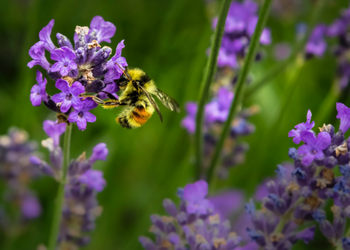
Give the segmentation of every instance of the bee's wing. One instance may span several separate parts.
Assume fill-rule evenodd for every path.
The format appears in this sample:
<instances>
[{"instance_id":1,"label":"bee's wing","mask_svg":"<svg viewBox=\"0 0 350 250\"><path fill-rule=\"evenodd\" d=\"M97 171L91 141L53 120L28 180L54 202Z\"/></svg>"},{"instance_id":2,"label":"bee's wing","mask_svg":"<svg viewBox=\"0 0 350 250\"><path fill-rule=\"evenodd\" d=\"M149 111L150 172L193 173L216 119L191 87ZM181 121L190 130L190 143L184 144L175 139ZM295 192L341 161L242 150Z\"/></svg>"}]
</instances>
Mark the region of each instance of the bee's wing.
<instances>
[{"instance_id":1,"label":"bee's wing","mask_svg":"<svg viewBox=\"0 0 350 250\"><path fill-rule=\"evenodd\" d=\"M177 102L172 98L159 89L157 87L157 89L154 94L158 97L158 98L163 104L165 106L172 111L180 112L180 108Z\"/></svg>"},{"instance_id":2,"label":"bee's wing","mask_svg":"<svg viewBox=\"0 0 350 250\"><path fill-rule=\"evenodd\" d=\"M139 86L139 87L147 97L151 103L153 107L154 107L158 114L160 118L161 122L163 122L163 119L159 108L157 104L153 98L147 91L145 88L140 85Z\"/></svg>"}]
</instances>

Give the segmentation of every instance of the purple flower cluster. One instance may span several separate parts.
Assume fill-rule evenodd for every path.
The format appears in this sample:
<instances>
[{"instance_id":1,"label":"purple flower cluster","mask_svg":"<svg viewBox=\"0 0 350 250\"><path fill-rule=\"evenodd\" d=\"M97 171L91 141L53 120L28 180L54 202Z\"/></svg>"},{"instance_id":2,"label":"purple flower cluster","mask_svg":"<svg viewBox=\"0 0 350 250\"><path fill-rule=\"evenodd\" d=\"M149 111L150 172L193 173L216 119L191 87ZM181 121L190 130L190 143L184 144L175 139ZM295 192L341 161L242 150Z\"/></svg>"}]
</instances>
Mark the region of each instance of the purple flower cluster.
<instances>
[{"instance_id":1,"label":"purple flower cluster","mask_svg":"<svg viewBox=\"0 0 350 250\"><path fill-rule=\"evenodd\" d=\"M67 178L67 183L65 187L65 197L63 211L63 217L61 224L59 238L59 243L62 248L73 249L86 245L89 241L89 237L84 235L83 232L88 232L93 230L95 226L95 220L101 214L102 209L98 204L96 197L98 192L102 191L106 185L102 171L92 169L92 165L98 160L105 160L108 154L108 150L105 143L100 143L93 148L93 152L89 159L86 159L85 152L76 159L71 161L68 167ZM44 130L50 138L42 141L42 145L50 150L50 158L51 166L46 162L35 156L30 156L30 161L43 173L53 177L58 180L61 180L62 174L62 167L63 159L62 150L59 145L59 138L61 134L65 132L66 123L57 124L57 122L46 120L44 123Z\"/></svg>"},{"instance_id":2,"label":"purple flower cluster","mask_svg":"<svg viewBox=\"0 0 350 250\"><path fill-rule=\"evenodd\" d=\"M170 199L164 199L163 204L164 208L168 214L168 216L151 215L151 219L152 225L149 231L154 234L156 238L154 243L150 238L140 236L139 241L146 250L164 250L168 249L185 250L189 249L193 250L197 249L210 250L232 250L237 248L241 239L237 234L231 231L230 222L226 220L222 222L219 215L214 213L212 204L206 197L208 190L208 184L204 181L197 181L196 183L186 185L184 189L179 189L178 195L182 199L178 208Z\"/></svg>"},{"instance_id":3,"label":"purple flower cluster","mask_svg":"<svg viewBox=\"0 0 350 250\"><path fill-rule=\"evenodd\" d=\"M327 44L325 40L324 41L327 31L327 26L320 24L315 27L307 43L305 48L306 58L312 58L313 56L318 57L322 57L324 54L327 48Z\"/></svg>"},{"instance_id":4,"label":"purple flower cluster","mask_svg":"<svg viewBox=\"0 0 350 250\"><path fill-rule=\"evenodd\" d=\"M207 163L210 162L210 158L215 149L216 142L219 136L222 125L227 119L230 107L234 97L234 94L226 87L220 87L213 99L207 104L205 106L204 131L205 155L208 159L203 162ZM227 176L227 169L244 161L244 154L248 149L248 145L244 143L234 143L240 135L241 136L248 135L254 132L255 127L246 120L257 111L257 107L251 107L253 108L243 110L238 114L232 123L230 134L230 136L227 140L225 152L223 156L223 164L220 170L220 176L223 177ZM187 116L182 120L181 125L187 130L189 134L194 134L196 123L197 104L193 102L186 103Z\"/></svg>"},{"instance_id":5,"label":"purple flower cluster","mask_svg":"<svg viewBox=\"0 0 350 250\"><path fill-rule=\"evenodd\" d=\"M90 28L77 26L75 30L74 43L74 47L67 37L59 33L56 34L58 47L55 46L51 39L51 34L54 23L52 19L48 25L41 30L39 34L40 41L33 45L29 51L29 54L33 60L28 63L28 67L32 68L36 65L41 66L54 81L57 89L62 92L51 96L46 93L46 87L47 81L42 75L40 71L37 71L37 84L32 87L30 97L33 106L40 106L42 101L50 109L63 115L57 116L65 122L75 122L80 130L85 130L88 122L96 122L96 117L88 111L98 107L90 98L84 99L80 94L89 93L95 93L100 97L106 99L106 92L116 96L118 89L114 81L120 78L122 74L122 68L128 66L125 58L121 56L122 50L124 47L124 40L118 44L115 55L109 59L112 52L111 48L107 46L101 47L100 42L111 42L110 38L114 36L116 28L112 23L105 21L101 16L95 16L90 23ZM54 61L53 65L49 63L45 56L45 51L50 52L50 58Z\"/></svg>"},{"instance_id":6,"label":"purple flower cluster","mask_svg":"<svg viewBox=\"0 0 350 250\"><path fill-rule=\"evenodd\" d=\"M8 135L0 136L0 180L6 183L6 195L4 195L5 202L11 205L10 206L11 211L3 211L7 215L1 216L0 223L2 219L10 220L13 211L20 211L21 220L37 218L41 213L41 207L34 191L29 189L29 185L32 180L40 175L40 174L30 161L30 155L36 152L37 148L37 144L31 141L28 141L28 135L25 131L14 128L10 128ZM16 224L12 221L8 221L7 226Z\"/></svg>"},{"instance_id":7,"label":"purple flower cluster","mask_svg":"<svg viewBox=\"0 0 350 250\"><path fill-rule=\"evenodd\" d=\"M258 18L257 11L258 13L258 5L254 1L250 0L246 0L242 2L234 1L231 4L228 15L226 20L224 33L221 47L219 52L218 61L218 67L227 67L235 69L240 67L238 61L243 58L245 55L256 26ZM260 44L267 45L271 43L271 35L269 29L264 29L260 38ZM213 21L213 26L215 29L217 22L217 17Z\"/></svg>"}]
</instances>

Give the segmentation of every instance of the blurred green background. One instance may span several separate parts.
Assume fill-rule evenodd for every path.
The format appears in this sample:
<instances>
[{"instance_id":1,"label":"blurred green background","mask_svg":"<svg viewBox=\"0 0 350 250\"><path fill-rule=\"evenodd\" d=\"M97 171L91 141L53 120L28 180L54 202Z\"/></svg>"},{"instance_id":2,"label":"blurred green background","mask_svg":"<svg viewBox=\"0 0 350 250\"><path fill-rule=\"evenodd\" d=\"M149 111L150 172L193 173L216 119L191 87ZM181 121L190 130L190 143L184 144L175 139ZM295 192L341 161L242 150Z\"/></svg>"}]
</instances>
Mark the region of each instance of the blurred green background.
<instances>
[{"instance_id":1,"label":"blurred green background","mask_svg":"<svg viewBox=\"0 0 350 250\"><path fill-rule=\"evenodd\" d=\"M95 167L104 171L107 187L97 198L104 209L102 216L97 219L97 228L92 234L92 241L85 249L142 249L137 236L146 235L150 225L149 216L154 213L165 214L161 204L164 198L175 198L176 187L182 187L193 180L194 175L192 138L180 126L181 119L186 115L184 110L185 102L198 99L200 85L206 60L206 51L210 44L211 28L210 16L216 13L215 2L206 3L202 0L170 0L86 1L63 0L59 1L29 0L7 0L1 2L0 15L0 32L1 36L0 57L0 134L6 134L9 127L14 126L27 130L32 140L41 141L47 137L42 129L44 119L55 119L55 115L44 106L33 107L29 100L30 89L35 83L35 69L30 69L26 66L30 59L27 51L38 39L38 33L52 19L56 19L51 38L56 43L55 34L59 32L72 39L76 25L87 26L96 14L116 25L117 31L110 45L114 50L120 40L125 39L123 54L130 67L138 67L146 71L156 82L159 88L176 99L182 108L180 115L161 107L164 123L155 115L142 128L134 130L123 129L114 122L118 110L104 110L100 107L94 110L97 120L84 131L73 128L71 155L74 159L84 151L89 155L96 143L105 142L109 150L107 161L95 163ZM271 82L244 101L245 107L256 103L262 110L250 120L256 127L256 133L242 139L251 145L245 163L231 170L230 178L220 183L217 188L237 188L245 190L247 199L264 178L273 175L276 165L288 159L288 148L294 146L287 134L296 124L305 121L307 109L311 109L314 115L323 113L320 107L331 89L336 66L334 57L328 52L323 58L310 60L301 70L300 76L293 84L298 84L286 107L283 117L279 116L281 107L290 94L284 87L292 68L279 75ZM299 4L298 8L273 9L267 25L272 30L273 44L263 48L264 60L255 64L252 74L253 80L252 84L277 64L273 56L274 43L286 42L294 46L296 23L309 21L312 1L288 1ZM51 178L42 178L32 183L32 187L38 192L43 209L43 216L30 222L25 232L18 238L6 239L2 230L0 237L0 249L35 249L41 243L47 243L57 185ZM329 1L321 18L323 23L330 24L349 3L345 0ZM335 103L330 103L332 112L325 114L323 120L316 120L316 128L331 122L337 127ZM329 244L321 239L316 241L307 249L332 249ZM349 90L345 89L339 99L346 105L350 106ZM47 92L55 94L54 82L48 78ZM306 248L304 243L299 243L296 249ZM46 153L46 149L40 147L41 152Z\"/></svg>"}]
</instances>

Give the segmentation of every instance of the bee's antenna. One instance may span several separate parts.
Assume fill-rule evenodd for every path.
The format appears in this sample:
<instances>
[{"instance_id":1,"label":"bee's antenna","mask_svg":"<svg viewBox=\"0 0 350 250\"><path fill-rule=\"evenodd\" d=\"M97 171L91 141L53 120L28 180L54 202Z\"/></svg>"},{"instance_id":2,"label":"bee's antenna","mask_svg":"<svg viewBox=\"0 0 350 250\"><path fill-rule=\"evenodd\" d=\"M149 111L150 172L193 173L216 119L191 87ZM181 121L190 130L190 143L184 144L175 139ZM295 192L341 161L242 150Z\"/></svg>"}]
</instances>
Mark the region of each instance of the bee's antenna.
<instances>
[{"instance_id":1,"label":"bee's antenna","mask_svg":"<svg viewBox=\"0 0 350 250\"><path fill-rule=\"evenodd\" d=\"M124 75L128 78L129 81L132 81L131 76L117 63L116 63L121 70L122 70Z\"/></svg>"}]
</instances>

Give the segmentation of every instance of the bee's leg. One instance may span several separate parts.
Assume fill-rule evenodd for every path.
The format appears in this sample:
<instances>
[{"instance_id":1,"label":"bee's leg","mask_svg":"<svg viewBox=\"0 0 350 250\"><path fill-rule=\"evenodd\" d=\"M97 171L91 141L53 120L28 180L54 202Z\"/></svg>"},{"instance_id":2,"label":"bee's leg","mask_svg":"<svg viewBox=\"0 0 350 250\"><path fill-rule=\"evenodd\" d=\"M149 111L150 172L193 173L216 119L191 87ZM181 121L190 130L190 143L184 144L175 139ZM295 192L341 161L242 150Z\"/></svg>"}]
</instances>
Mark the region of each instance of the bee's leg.
<instances>
[{"instance_id":1,"label":"bee's leg","mask_svg":"<svg viewBox=\"0 0 350 250\"><path fill-rule=\"evenodd\" d=\"M105 91L100 91L102 92L106 94L107 94L108 98L110 98L112 100L119 100L117 99L110 93Z\"/></svg>"},{"instance_id":2,"label":"bee's leg","mask_svg":"<svg viewBox=\"0 0 350 250\"><path fill-rule=\"evenodd\" d=\"M106 102L94 95L86 95L88 96L83 96L83 100L85 100L87 98L92 98L92 100L97 104L102 105Z\"/></svg>"}]
</instances>

